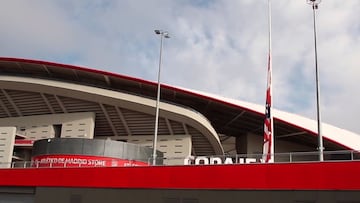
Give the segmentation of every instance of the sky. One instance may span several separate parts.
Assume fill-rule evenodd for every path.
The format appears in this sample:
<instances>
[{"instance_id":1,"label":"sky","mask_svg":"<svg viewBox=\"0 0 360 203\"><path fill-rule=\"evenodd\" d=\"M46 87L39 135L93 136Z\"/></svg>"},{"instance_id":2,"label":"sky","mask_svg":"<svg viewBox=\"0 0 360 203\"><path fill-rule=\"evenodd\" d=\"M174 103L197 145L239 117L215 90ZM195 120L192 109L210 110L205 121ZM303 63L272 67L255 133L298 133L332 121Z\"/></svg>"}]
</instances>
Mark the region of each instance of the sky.
<instances>
[{"instance_id":1,"label":"sky","mask_svg":"<svg viewBox=\"0 0 360 203\"><path fill-rule=\"evenodd\" d=\"M51 0L13 0L2 2L0 9L0 56L41 60L80 66L139 78L156 82L159 63L160 37L154 33L154 29L169 31L171 38L164 40L162 56L161 83L210 93L225 97L263 105L265 101L269 41L268 32L268 0L84 0L80 1L68 0L59 1ZM326 123L355 132L360 134L360 125L356 116L360 114L360 96L359 92L360 72L360 0L323 0L316 11L317 44L320 92L321 120ZM316 119L316 96L313 17L312 7L303 0L272 0L272 48L273 70L273 108Z\"/></svg>"}]
</instances>

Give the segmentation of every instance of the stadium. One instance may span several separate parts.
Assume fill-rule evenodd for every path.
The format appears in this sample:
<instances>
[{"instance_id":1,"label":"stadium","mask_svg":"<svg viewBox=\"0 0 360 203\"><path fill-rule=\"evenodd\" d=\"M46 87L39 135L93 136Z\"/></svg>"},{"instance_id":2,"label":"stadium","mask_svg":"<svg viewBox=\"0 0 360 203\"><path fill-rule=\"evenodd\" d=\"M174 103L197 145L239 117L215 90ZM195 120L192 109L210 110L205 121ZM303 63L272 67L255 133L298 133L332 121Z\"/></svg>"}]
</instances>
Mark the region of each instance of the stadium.
<instances>
[{"instance_id":1,"label":"stadium","mask_svg":"<svg viewBox=\"0 0 360 203\"><path fill-rule=\"evenodd\" d=\"M0 168L0 199L27 202L45 202L54 201L59 198L58 202L97 202L102 200L99 196L108 196L110 202L122 199L134 202L152 201L163 202L230 202L235 199L251 201L266 202L270 193L271 201L284 202L349 202L360 201L360 176L356 174L360 167L358 149L360 149L360 138L358 134L323 123L324 152L325 162L318 162L318 141L316 121L283 111L273 110L274 122L275 163L261 164L264 117L264 106L226 98L193 90L161 84L161 94L157 144L157 157L155 166L151 166L154 131L157 83L127 76L82 67L35 60L2 57L0 61Z\"/></svg>"}]
</instances>

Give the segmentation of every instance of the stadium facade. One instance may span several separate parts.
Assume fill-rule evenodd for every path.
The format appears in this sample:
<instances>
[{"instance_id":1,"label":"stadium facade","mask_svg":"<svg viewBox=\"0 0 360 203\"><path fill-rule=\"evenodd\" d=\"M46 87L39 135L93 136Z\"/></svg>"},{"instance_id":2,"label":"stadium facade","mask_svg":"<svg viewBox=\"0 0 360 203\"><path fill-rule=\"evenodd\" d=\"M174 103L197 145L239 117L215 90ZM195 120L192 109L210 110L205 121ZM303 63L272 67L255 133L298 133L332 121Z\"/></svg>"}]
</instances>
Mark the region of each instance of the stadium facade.
<instances>
[{"instance_id":1,"label":"stadium facade","mask_svg":"<svg viewBox=\"0 0 360 203\"><path fill-rule=\"evenodd\" d=\"M360 202L360 177L357 172L360 168L360 162L355 160L359 158L360 135L323 123L323 132L325 152L325 162L318 162L316 121L282 111L274 110L275 163L265 164L261 162L263 136L264 106L225 98L205 93L162 84L161 95L156 166L150 166L152 162L151 151L154 132L156 93L157 84L149 81L87 68L41 61L13 58L0 58L0 196L0 200L28 202L101 202L105 196L109 202L123 201L142 202L146 200L154 202L231 202L236 201L275 202Z\"/></svg>"}]
</instances>

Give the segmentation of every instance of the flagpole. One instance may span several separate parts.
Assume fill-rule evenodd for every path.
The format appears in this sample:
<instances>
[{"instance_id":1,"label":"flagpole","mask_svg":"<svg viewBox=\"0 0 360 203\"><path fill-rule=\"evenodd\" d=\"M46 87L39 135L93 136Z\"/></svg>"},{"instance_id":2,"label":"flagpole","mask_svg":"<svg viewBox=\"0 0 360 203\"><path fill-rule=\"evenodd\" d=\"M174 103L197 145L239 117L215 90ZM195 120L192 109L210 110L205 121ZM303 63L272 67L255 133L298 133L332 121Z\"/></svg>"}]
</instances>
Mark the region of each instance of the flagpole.
<instances>
[{"instance_id":1,"label":"flagpole","mask_svg":"<svg viewBox=\"0 0 360 203\"><path fill-rule=\"evenodd\" d=\"M271 163L274 162L274 135L273 122L272 109L271 111L273 101L272 96L272 51L271 53L272 47L272 43L271 38L272 40L271 29L271 0L268 0L268 55L268 65L267 82L266 99L265 110L264 129L264 133L263 154L263 162L267 163Z\"/></svg>"},{"instance_id":2,"label":"flagpole","mask_svg":"<svg viewBox=\"0 0 360 203\"><path fill-rule=\"evenodd\" d=\"M268 12L269 18L268 16L269 21L268 21L269 39L269 57L270 81L270 93L271 97L270 98L271 106L272 108L273 101L272 82L272 28L271 30L272 26L271 0L268 0ZM273 115L271 110L270 120L271 118L271 128L272 132L271 133L271 141L272 139L271 146L271 151L270 149L271 155L271 162L274 162L274 130Z\"/></svg>"},{"instance_id":3,"label":"flagpole","mask_svg":"<svg viewBox=\"0 0 360 203\"><path fill-rule=\"evenodd\" d=\"M268 0L268 21L269 41L269 51L268 49L269 55L269 74L269 82L268 80L270 91L270 108L272 108L273 100L272 87L272 28L271 24L272 26L271 0ZM269 161L270 162L274 162L274 130L273 126L274 126L273 120L272 109L271 109L270 113L270 117L271 123L270 122L271 130L271 140L270 149L271 157Z\"/></svg>"}]
</instances>

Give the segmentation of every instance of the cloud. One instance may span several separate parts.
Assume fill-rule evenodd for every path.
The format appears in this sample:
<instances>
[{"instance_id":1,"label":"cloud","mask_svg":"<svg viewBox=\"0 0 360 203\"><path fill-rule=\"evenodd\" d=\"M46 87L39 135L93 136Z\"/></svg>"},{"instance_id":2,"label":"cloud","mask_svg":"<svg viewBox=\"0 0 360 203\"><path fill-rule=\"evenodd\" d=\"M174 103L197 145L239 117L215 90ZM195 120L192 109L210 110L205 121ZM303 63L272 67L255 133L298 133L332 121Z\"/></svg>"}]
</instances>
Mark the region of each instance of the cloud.
<instances>
[{"instance_id":1,"label":"cloud","mask_svg":"<svg viewBox=\"0 0 360 203\"><path fill-rule=\"evenodd\" d=\"M268 52L267 1L253 1L249 0L235 1L222 0L214 1L191 0L177 1L158 0L150 1L47 1L30 2L22 1L6 1L0 9L0 24L2 31L0 52L2 56L25 57L84 66L156 81L159 52L159 36L154 34L153 29L164 29L170 32L171 38L164 41L162 81L168 84L213 93L232 98L262 104L265 100L267 57ZM360 101L360 97L357 90L360 79L360 20L359 16L360 4L358 0L339 1L330 0L322 2L317 12L318 43L322 113L325 122L360 133L357 121L353 119L360 111L357 105ZM312 9L305 1L278 0L272 2L272 38L274 106L279 109L292 112L312 118L316 118L314 52Z\"/></svg>"},{"instance_id":2,"label":"cloud","mask_svg":"<svg viewBox=\"0 0 360 203\"><path fill-rule=\"evenodd\" d=\"M45 56L49 53L60 54L64 52L70 52L75 47L77 31L73 24L63 17L61 11L47 1L38 1L34 2L20 1L9 1L4 3L0 9L0 25L2 28L2 33L1 42L2 46L1 51L2 55L31 56Z\"/></svg>"}]
</instances>

